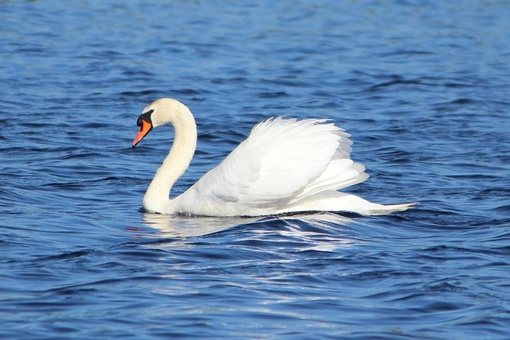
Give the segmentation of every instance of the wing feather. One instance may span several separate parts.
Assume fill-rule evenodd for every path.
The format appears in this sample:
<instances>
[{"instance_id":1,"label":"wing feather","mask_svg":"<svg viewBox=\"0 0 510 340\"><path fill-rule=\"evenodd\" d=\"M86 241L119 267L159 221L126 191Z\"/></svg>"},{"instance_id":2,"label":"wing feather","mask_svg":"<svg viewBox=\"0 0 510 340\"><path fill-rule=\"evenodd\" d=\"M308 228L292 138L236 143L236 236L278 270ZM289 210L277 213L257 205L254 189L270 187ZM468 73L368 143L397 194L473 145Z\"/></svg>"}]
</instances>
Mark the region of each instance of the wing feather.
<instances>
[{"instance_id":1,"label":"wing feather","mask_svg":"<svg viewBox=\"0 0 510 340\"><path fill-rule=\"evenodd\" d=\"M298 120L289 118L275 117L262 122L253 128L248 138L229 154L218 166L207 173L183 195L193 201L195 197L217 204L235 203L237 210L242 204L249 209L279 208L325 190L334 190L363 181L368 177L364 172L363 166L350 160L351 142L347 133L327 120L314 119Z\"/></svg>"}]
</instances>

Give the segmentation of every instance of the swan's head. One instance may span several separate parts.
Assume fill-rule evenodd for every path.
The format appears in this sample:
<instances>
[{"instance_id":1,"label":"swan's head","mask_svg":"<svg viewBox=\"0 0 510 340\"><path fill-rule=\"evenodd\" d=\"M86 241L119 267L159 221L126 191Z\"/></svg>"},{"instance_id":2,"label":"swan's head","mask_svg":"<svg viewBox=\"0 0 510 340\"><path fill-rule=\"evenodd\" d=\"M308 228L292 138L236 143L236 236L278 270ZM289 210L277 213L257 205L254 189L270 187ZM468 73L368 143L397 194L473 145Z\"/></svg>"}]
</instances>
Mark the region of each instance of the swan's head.
<instances>
[{"instance_id":1,"label":"swan's head","mask_svg":"<svg viewBox=\"0 0 510 340\"><path fill-rule=\"evenodd\" d=\"M142 114L138 118L137 125L141 128L132 143L133 148L153 129L157 127L169 124L176 124L189 117L191 113L185 105L176 100L169 98L163 98L157 100L150 104L144 109Z\"/></svg>"}]
</instances>

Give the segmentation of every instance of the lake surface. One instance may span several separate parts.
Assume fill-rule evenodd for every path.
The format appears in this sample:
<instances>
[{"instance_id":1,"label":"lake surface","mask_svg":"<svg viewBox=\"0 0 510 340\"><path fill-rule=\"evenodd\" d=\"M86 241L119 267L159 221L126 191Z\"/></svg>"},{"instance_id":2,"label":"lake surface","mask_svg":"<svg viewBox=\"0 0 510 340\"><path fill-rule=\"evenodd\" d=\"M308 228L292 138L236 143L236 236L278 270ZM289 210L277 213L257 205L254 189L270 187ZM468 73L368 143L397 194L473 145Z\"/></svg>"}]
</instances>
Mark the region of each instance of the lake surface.
<instances>
[{"instance_id":1,"label":"lake surface","mask_svg":"<svg viewBox=\"0 0 510 340\"><path fill-rule=\"evenodd\" d=\"M376 339L509 339L510 333L510 7L509 1L269 1L247 2L213 1L13 1L0 1L0 213L0 337L7 339L175 338ZM304 118L329 118L353 135L353 159L366 165L371 178L347 191L380 203L420 202L416 209L388 216L369 217L328 213L254 219L184 218L141 213L142 195L174 138L172 129L158 129L133 150L130 144L138 130L135 120L147 104L160 97L173 97L187 104L195 114L199 130L198 149L190 169L173 189L172 196L181 193L228 154L259 121L277 115Z\"/></svg>"}]
</instances>

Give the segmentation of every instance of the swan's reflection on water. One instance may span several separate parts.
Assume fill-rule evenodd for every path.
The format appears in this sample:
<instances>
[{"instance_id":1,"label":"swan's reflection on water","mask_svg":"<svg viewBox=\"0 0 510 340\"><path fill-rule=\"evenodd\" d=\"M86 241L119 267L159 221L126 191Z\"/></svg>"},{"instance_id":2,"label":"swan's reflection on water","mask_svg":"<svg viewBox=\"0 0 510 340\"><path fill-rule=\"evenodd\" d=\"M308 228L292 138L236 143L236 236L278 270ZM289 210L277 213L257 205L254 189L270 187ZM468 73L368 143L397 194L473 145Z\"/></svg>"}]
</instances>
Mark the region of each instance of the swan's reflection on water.
<instances>
[{"instance_id":1,"label":"swan's reflection on water","mask_svg":"<svg viewBox=\"0 0 510 340\"><path fill-rule=\"evenodd\" d=\"M352 218L333 213L290 214L286 215L257 217L212 217L184 216L144 213L142 222L145 226L159 230L165 237L193 237L202 236L222 231L236 226L249 224L257 222L264 223L270 223L276 221L281 221L295 233L304 232L309 228L304 227L303 224L316 227L324 231L331 231L343 226L344 227L353 220Z\"/></svg>"},{"instance_id":2,"label":"swan's reflection on water","mask_svg":"<svg viewBox=\"0 0 510 340\"><path fill-rule=\"evenodd\" d=\"M180 216L159 214L143 213L143 223L145 226L159 230L164 236L173 237L194 237L206 235L221 231L238 225L251 223L260 219L260 218L225 217L223 218L216 217Z\"/></svg>"}]
</instances>

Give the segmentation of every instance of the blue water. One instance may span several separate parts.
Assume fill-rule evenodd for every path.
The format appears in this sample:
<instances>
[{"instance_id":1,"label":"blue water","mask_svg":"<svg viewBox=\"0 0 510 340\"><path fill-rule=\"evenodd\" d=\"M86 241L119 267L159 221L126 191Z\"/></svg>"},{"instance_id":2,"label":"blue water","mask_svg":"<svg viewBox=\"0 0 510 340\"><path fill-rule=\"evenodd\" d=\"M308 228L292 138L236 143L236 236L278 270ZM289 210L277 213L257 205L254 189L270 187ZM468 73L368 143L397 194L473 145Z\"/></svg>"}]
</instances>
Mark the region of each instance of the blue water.
<instances>
[{"instance_id":1,"label":"blue water","mask_svg":"<svg viewBox=\"0 0 510 340\"><path fill-rule=\"evenodd\" d=\"M11 339L173 338L380 339L509 339L510 333L510 4L506 1L235 1L8 1L0 1L0 338ZM134 150L130 144L137 131L136 120L144 106L159 97L174 97L190 106L199 126L199 148L190 169L173 190L180 194L245 138L254 124L273 115L329 118L352 134L354 159L366 165L370 179L348 191L381 203L419 202L417 209L389 216L368 217L322 214L254 219L181 218L141 213L142 195L171 144L172 129L155 131Z\"/></svg>"}]
</instances>

